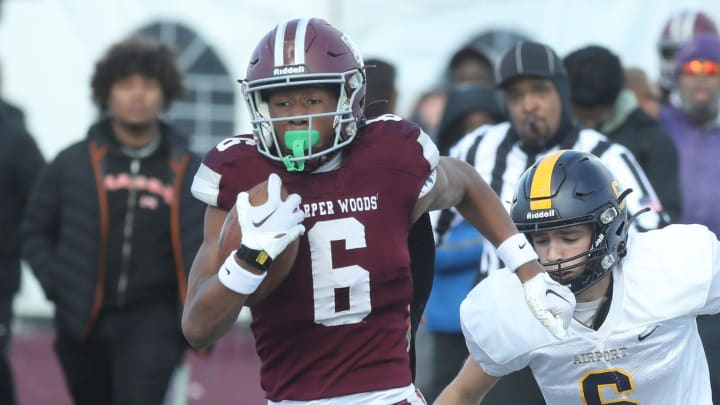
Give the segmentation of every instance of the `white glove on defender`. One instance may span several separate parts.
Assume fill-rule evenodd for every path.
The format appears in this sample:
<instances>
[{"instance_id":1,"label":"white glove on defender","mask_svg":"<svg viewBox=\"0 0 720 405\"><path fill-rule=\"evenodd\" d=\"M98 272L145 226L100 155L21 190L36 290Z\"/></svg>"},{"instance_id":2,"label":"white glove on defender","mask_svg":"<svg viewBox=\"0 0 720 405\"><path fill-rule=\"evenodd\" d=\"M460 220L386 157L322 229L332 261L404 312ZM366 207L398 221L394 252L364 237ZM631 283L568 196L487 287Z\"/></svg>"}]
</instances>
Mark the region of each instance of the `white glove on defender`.
<instances>
[{"instance_id":1,"label":"white glove on defender","mask_svg":"<svg viewBox=\"0 0 720 405\"><path fill-rule=\"evenodd\" d=\"M524 291L527 304L533 314L553 335L559 339L563 339L566 335L576 304L575 296L567 286L564 286L552 279L546 272L535 275L535 276L522 284Z\"/></svg>"},{"instance_id":2,"label":"white glove on defender","mask_svg":"<svg viewBox=\"0 0 720 405\"><path fill-rule=\"evenodd\" d=\"M280 178L277 174L271 173L268 179L268 197L266 202L259 206L252 206L249 201L249 193L243 192L238 194L236 202L239 223L242 235L241 243L251 249L264 251L273 259L283 252L288 245L304 233L305 229L301 223L304 219L304 212L300 209L301 197L297 194L290 194L284 202L281 196L282 183Z\"/></svg>"}]
</instances>

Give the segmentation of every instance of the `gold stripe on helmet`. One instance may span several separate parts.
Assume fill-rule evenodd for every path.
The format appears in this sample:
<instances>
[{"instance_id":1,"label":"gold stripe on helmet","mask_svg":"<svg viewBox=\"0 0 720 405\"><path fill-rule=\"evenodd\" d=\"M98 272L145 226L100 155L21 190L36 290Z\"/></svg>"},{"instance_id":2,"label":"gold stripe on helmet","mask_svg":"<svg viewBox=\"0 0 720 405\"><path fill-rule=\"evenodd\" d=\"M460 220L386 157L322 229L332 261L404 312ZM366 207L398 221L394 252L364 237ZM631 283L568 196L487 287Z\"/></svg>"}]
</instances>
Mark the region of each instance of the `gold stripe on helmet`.
<instances>
[{"instance_id":1,"label":"gold stripe on helmet","mask_svg":"<svg viewBox=\"0 0 720 405\"><path fill-rule=\"evenodd\" d=\"M552 205L551 195L552 191L551 184L552 176L556 163L565 150L559 150L543 158L536 169L532 179L530 191L530 210L551 209Z\"/></svg>"},{"instance_id":2,"label":"gold stripe on helmet","mask_svg":"<svg viewBox=\"0 0 720 405\"><path fill-rule=\"evenodd\" d=\"M620 197L621 193L619 190L619 185L617 181L616 180L612 180L611 185L613 191L616 197ZM620 208L623 209L625 208L625 200L623 199L620 203Z\"/></svg>"}]
</instances>

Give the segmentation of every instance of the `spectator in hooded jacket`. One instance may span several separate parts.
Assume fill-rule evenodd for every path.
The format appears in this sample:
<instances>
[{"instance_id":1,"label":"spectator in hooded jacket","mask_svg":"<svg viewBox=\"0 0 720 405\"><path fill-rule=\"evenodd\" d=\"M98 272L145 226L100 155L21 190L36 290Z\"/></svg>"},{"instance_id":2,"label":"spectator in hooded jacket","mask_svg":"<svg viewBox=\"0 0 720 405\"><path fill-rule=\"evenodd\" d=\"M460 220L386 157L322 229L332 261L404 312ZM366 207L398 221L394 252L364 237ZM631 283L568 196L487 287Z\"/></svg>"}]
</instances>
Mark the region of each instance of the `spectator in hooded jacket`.
<instances>
[{"instance_id":1,"label":"spectator in hooded jacket","mask_svg":"<svg viewBox=\"0 0 720 405\"><path fill-rule=\"evenodd\" d=\"M683 214L679 222L686 223L699 223L707 226L715 233L720 232L720 213L717 209L717 202L720 197L720 188L707 186L716 183L720 169L716 163L720 147L720 113L718 107L720 99L720 37L705 35L694 39L680 50L676 61L675 84L670 102L663 106L661 114L661 121L673 139L679 153L681 194L683 201Z\"/></svg>"},{"instance_id":2,"label":"spectator in hooded jacket","mask_svg":"<svg viewBox=\"0 0 720 405\"><path fill-rule=\"evenodd\" d=\"M131 38L115 44L97 63L92 79L93 99L100 109L101 118L90 127L85 138L60 152L41 174L32 193L22 227L24 256L30 263L48 299L54 303L57 333L54 347L75 405L114 404L155 405L162 404L172 373L182 360L187 345L180 328L181 305L186 293L186 275L202 240L203 204L191 197L190 186L201 160L189 151L187 138L159 117L182 93L182 83L171 50L160 43L145 39Z\"/></svg>"},{"instance_id":3,"label":"spectator in hooded jacket","mask_svg":"<svg viewBox=\"0 0 720 405\"><path fill-rule=\"evenodd\" d=\"M431 358L423 391L428 401L432 402L459 370L468 354L460 328L459 317L459 303L475 284L478 278L478 268L484 241L483 236L466 221L457 218L453 232L448 232L454 216L449 209L433 214L437 246L434 277L430 296L424 313L425 325L424 329L429 335L430 354ZM446 70L447 87L444 92L446 99L437 132L436 143L441 155L448 155L450 148L462 137L476 128L486 124L494 124L504 119L502 108L492 88L494 84L493 66L496 58L494 51L486 46L469 42L461 47L452 55Z\"/></svg>"},{"instance_id":4,"label":"spectator in hooded jacket","mask_svg":"<svg viewBox=\"0 0 720 405\"><path fill-rule=\"evenodd\" d=\"M447 93L449 88L458 85L479 85L487 87L494 87L494 64L497 57L494 51L486 46L469 42L458 49L452 55L446 69L444 83L421 94L418 98L412 110L410 120L418 124L435 139L436 139L447 101Z\"/></svg>"},{"instance_id":5,"label":"spectator in hooded jacket","mask_svg":"<svg viewBox=\"0 0 720 405\"><path fill-rule=\"evenodd\" d=\"M478 84L487 87L491 87L495 84L494 75L494 66L497 56L493 50L486 46L471 42L464 45L453 54L448 65L447 72L449 85Z\"/></svg>"},{"instance_id":6,"label":"spectator in hooded jacket","mask_svg":"<svg viewBox=\"0 0 720 405\"><path fill-rule=\"evenodd\" d=\"M454 226L452 232L447 232L453 217L449 210L442 210L436 223L437 242L434 278L430 295L424 314L425 328L430 334L432 365L429 369L429 379L428 386L423 388L424 395L429 402L433 401L458 372L469 354L462 333L459 316L459 305L478 280L480 259L482 253L484 238L469 222L463 220ZM457 85L448 91L448 99L441 123L437 141L438 149L442 155L447 155L450 147L466 134L483 125L499 123L505 119L499 102L495 94L491 89L476 85Z\"/></svg>"}]
</instances>

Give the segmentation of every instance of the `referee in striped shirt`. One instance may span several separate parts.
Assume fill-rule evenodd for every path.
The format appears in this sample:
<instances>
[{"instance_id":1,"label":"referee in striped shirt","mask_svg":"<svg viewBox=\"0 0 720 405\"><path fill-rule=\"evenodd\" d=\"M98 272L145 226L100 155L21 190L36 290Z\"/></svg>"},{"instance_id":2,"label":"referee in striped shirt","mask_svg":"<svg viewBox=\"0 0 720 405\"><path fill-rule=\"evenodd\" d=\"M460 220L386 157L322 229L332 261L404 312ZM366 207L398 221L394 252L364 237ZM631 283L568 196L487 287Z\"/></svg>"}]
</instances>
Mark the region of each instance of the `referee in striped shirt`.
<instances>
[{"instance_id":1,"label":"referee in striped shirt","mask_svg":"<svg viewBox=\"0 0 720 405\"><path fill-rule=\"evenodd\" d=\"M450 151L450 156L464 160L471 164L494 190L509 210L517 182L523 172L543 156L560 149L573 149L591 153L599 157L620 182L619 191L630 187L633 191L625 200L630 214L637 213L647 206L651 209L636 218L633 227L641 231L665 226L669 219L645 174L630 151L623 146L609 141L605 136L594 130L580 128L570 116L570 87L562 62L549 46L533 42L520 42L505 53L496 69L498 87L503 93L511 122L481 127L463 137ZM487 396L483 404L506 404L510 403L537 404L544 403L529 371L524 369L500 381ZM501 266L492 246L487 245L484 250L481 268L483 275ZM447 210L441 214L437 227L439 233L450 226L457 215Z\"/></svg>"}]
</instances>

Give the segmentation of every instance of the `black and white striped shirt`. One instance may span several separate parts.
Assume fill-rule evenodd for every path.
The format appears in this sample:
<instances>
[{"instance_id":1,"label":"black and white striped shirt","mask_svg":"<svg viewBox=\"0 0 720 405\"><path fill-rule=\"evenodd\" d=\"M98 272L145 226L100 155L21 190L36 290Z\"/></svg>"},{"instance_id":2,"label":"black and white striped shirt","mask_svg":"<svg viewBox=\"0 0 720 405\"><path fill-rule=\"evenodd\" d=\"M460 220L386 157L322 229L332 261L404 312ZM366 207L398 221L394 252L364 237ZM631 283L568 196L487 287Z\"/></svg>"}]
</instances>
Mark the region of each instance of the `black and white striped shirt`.
<instances>
[{"instance_id":1,"label":"black and white striped shirt","mask_svg":"<svg viewBox=\"0 0 720 405\"><path fill-rule=\"evenodd\" d=\"M510 132L510 122L505 122L497 125L481 127L463 137L450 151L450 156L463 160L472 165L497 194L509 213L513 196L520 178L524 171L545 155L560 149L573 149L591 153L599 157L615 176L620 184L621 190L629 188L633 190L626 198L629 216L645 207L650 207L651 211L640 215L635 223L636 229L655 229L668 223L668 216L663 212L656 194L642 169L631 152L622 145L610 142L605 136L591 129L576 131L558 144L539 154L529 155L521 148L519 137ZM495 267L486 256L481 267L491 269ZM494 254L494 250L488 241L484 250Z\"/></svg>"}]
</instances>

